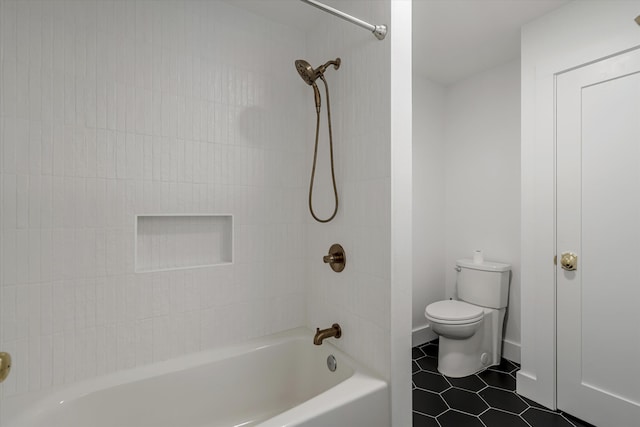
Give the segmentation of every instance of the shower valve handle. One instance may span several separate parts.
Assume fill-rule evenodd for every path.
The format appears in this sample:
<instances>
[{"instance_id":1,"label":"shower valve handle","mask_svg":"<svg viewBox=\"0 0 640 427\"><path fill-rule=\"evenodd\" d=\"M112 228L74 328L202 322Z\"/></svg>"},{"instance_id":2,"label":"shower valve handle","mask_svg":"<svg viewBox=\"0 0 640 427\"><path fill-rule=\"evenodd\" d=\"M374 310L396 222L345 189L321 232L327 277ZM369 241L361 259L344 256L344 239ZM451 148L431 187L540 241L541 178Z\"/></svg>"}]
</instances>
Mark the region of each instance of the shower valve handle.
<instances>
[{"instance_id":1,"label":"shower valve handle","mask_svg":"<svg viewBox=\"0 0 640 427\"><path fill-rule=\"evenodd\" d=\"M323 256L323 259L324 263L332 263L337 262L339 263L344 261L344 256L341 254L331 254L333 255L329 255Z\"/></svg>"},{"instance_id":2,"label":"shower valve handle","mask_svg":"<svg viewBox=\"0 0 640 427\"><path fill-rule=\"evenodd\" d=\"M345 252L342 246L338 244L333 244L329 250L329 254L324 256L323 259L324 263L328 263L334 272L340 272L344 270L346 262L346 257Z\"/></svg>"}]
</instances>

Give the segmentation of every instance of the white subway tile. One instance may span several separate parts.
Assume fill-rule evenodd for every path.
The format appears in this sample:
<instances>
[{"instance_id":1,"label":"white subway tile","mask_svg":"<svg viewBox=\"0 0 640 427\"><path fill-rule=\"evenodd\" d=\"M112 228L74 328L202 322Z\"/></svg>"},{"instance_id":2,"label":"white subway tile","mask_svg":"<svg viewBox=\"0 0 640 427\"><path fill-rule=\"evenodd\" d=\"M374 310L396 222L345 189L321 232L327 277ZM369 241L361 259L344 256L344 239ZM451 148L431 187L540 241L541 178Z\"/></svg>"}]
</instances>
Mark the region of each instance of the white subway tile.
<instances>
[{"instance_id":1,"label":"white subway tile","mask_svg":"<svg viewBox=\"0 0 640 427\"><path fill-rule=\"evenodd\" d=\"M54 377L53 368L53 335L44 335L40 337L40 356L39 360L40 368L40 388L45 390L49 388L53 385L53 375Z\"/></svg>"},{"instance_id":2,"label":"white subway tile","mask_svg":"<svg viewBox=\"0 0 640 427\"><path fill-rule=\"evenodd\" d=\"M76 283L72 280L67 280L62 282L61 290L59 290L62 294L62 307L63 311L62 316L62 329L64 333L72 336L76 326L76 313L80 311L81 307L76 307Z\"/></svg>"},{"instance_id":3,"label":"white subway tile","mask_svg":"<svg viewBox=\"0 0 640 427\"><path fill-rule=\"evenodd\" d=\"M117 86L114 80L110 79L106 81L106 128L112 131L118 129L117 122L117 113L118 109L117 94Z\"/></svg>"},{"instance_id":4,"label":"white subway tile","mask_svg":"<svg viewBox=\"0 0 640 427\"><path fill-rule=\"evenodd\" d=\"M95 249L96 259L96 276L99 277L105 276L107 272L106 262L107 258L106 236L106 232L102 229L97 229L96 232L96 245Z\"/></svg>"},{"instance_id":5,"label":"white subway tile","mask_svg":"<svg viewBox=\"0 0 640 427\"><path fill-rule=\"evenodd\" d=\"M116 350L118 341L117 328L116 324L108 324L105 328L105 355L114 355L114 350ZM105 373L110 373L116 371L118 362L117 357L106 357L105 366ZM100 363L97 364L100 366Z\"/></svg>"},{"instance_id":6,"label":"white subway tile","mask_svg":"<svg viewBox=\"0 0 640 427\"><path fill-rule=\"evenodd\" d=\"M28 120L19 118L15 120L15 124L13 136L15 143L15 165L17 174L28 174L30 170L29 141L29 129L30 125Z\"/></svg>"},{"instance_id":7,"label":"white subway tile","mask_svg":"<svg viewBox=\"0 0 640 427\"><path fill-rule=\"evenodd\" d=\"M122 81L122 74L123 72L122 67L119 67L119 78L115 86L115 127L114 129L123 133L126 129L127 109L127 89L126 85ZM121 52L120 48L118 52Z\"/></svg>"},{"instance_id":8,"label":"white subway tile","mask_svg":"<svg viewBox=\"0 0 640 427\"><path fill-rule=\"evenodd\" d=\"M46 283L41 285L40 286L40 299L39 316L40 324L39 328L42 335L51 335L53 332L53 287L51 283Z\"/></svg>"},{"instance_id":9,"label":"white subway tile","mask_svg":"<svg viewBox=\"0 0 640 427\"><path fill-rule=\"evenodd\" d=\"M213 29L200 27L202 22L220 23L246 15L226 4L112 2L38 2L17 13L15 2L3 2L0 28L3 59L0 73L2 152L2 264L3 308L3 341L22 338L32 376L17 377L9 388L9 395L47 388L259 335L306 324L306 267L282 275L267 264L285 256L304 260L307 247L305 196L307 176L306 147L284 141L308 134L303 120L289 121L283 117L303 118L296 103L267 105L267 99L303 99L289 89L290 80L244 72L251 64L238 51L253 52L252 58L266 58L262 51L281 30L261 21L265 31L246 32L241 27L233 35L237 46L232 49L217 43ZM236 222L235 266L133 275L134 215L144 213L232 213ZM164 241L154 241L149 250L179 265L185 258L196 259L204 253L205 238L195 244L169 247ZM305 49L304 37L285 45L274 44L273 54L285 58ZM210 331L226 327L229 333L219 339ZM15 309L25 306L25 316Z\"/></svg>"},{"instance_id":10,"label":"white subway tile","mask_svg":"<svg viewBox=\"0 0 640 427\"><path fill-rule=\"evenodd\" d=\"M136 325L136 363L139 367L153 362L153 320L149 319L145 319L137 322Z\"/></svg>"},{"instance_id":11,"label":"white subway tile","mask_svg":"<svg viewBox=\"0 0 640 427\"><path fill-rule=\"evenodd\" d=\"M62 333L64 329L64 308L65 310L64 301L64 286L63 282L59 281L60 282L53 282L51 289L51 301L52 309L51 313L52 319L51 326L53 334Z\"/></svg>"},{"instance_id":12,"label":"white subway tile","mask_svg":"<svg viewBox=\"0 0 640 427\"><path fill-rule=\"evenodd\" d=\"M143 320L152 318L153 314L153 275L149 274L136 276L136 285L140 304L138 308L138 319Z\"/></svg>"},{"instance_id":13,"label":"white subway tile","mask_svg":"<svg viewBox=\"0 0 640 427\"><path fill-rule=\"evenodd\" d=\"M28 190L25 196L28 198L27 203L29 207L28 212L28 226L32 228L39 228L41 225L41 216L44 211L41 205L45 201L47 196L43 195L42 182L40 175L31 175L28 184Z\"/></svg>"},{"instance_id":14,"label":"white subway tile","mask_svg":"<svg viewBox=\"0 0 640 427\"><path fill-rule=\"evenodd\" d=\"M77 126L83 128L87 125L87 115L88 111L86 109L87 99L86 101L87 93L87 79L83 69L82 73L76 70L75 77L75 88L74 90L76 99L75 100L75 109L76 115L74 123ZM84 63L84 58L78 58L80 61L76 61L76 65L81 61Z\"/></svg>"},{"instance_id":15,"label":"white subway tile","mask_svg":"<svg viewBox=\"0 0 640 427\"><path fill-rule=\"evenodd\" d=\"M77 379L76 375L77 369L77 350L76 346L77 336L73 331L64 332L64 359L63 363L64 375L63 380L65 384L73 384Z\"/></svg>"},{"instance_id":16,"label":"white subway tile","mask_svg":"<svg viewBox=\"0 0 640 427\"><path fill-rule=\"evenodd\" d=\"M40 79L41 77L41 112L42 116L41 118L44 129L42 130L46 133L46 129L52 126L55 114L53 108L54 103L53 98L54 89L53 86L53 76L52 65L50 64L42 68ZM43 161L46 161L45 153L43 149Z\"/></svg>"},{"instance_id":17,"label":"white subway tile","mask_svg":"<svg viewBox=\"0 0 640 427\"><path fill-rule=\"evenodd\" d=\"M40 390L42 386L41 381L41 361L42 357L41 346L41 339L39 335L33 335L28 340L28 382L29 380L28 390L36 392Z\"/></svg>"},{"instance_id":18,"label":"white subway tile","mask_svg":"<svg viewBox=\"0 0 640 427\"><path fill-rule=\"evenodd\" d=\"M17 228L18 195L17 194L18 176L11 174L3 174L3 204L1 208L2 216L2 230L11 230Z\"/></svg>"},{"instance_id":19,"label":"white subway tile","mask_svg":"<svg viewBox=\"0 0 640 427\"><path fill-rule=\"evenodd\" d=\"M97 176L97 135L95 129L85 129L85 135L84 139L86 146L86 174L83 176L89 177L93 177Z\"/></svg>"},{"instance_id":20,"label":"white subway tile","mask_svg":"<svg viewBox=\"0 0 640 427\"><path fill-rule=\"evenodd\" d=\"M15 81L16 85L16 95L15 99L16 107L16 118L23 120L29 120L29 70L28 63L19 57L22 55L28 54L28 50L23 50L27 47L21 47L19 42L18 44L18 59L16 63L16 68L17 72ZM19 41L22 37L18 37Z\"/></svg>"},{"instance_id":21,"label":"white subway tile","mask_svg":"<svg viewBox=\"0 0 640 427\"><path fill-rule=\"evenodd\" d=\"M97 125L97 90L95 78L95 66L94 65L91 72L94 76L87 76L87 78L84 82L83 93L83 97L84 105L82 105L86 128L95 129Z\"/></svg>"},{"instance_id":22,"label":"white subway tile","mask_svg":"<svg viewBox=\"0 0 640 427\"><path fill-rule=\"evenodd\" d=\"M104 375L107 371L107 361L112 354L112 349L107 349L106 336L106 332L107 328L102 325L98 325L95 329L95 369L96 375Z\"/></svg>"},{"instance_id":23,"label":"white subway tile","mask_svg":"<svg viewBox=\"0 0 640 427\"><path fill-rule=\"evenodd\" d=\"M17 81L17 72L15 54L15 49L14 47L13 58L11 55L10 49L6 49L7 55L4 60L2 66L2 82L4 90L0 104L1 112L3 116L14 118L17 116L16 107L17 89L16 91Z\"/></svg>"},{"instance_id":24,"label":"white subway tile","mask_svg":"<svg viewBox=\"0 0 640 427\"><path fill-rule=\"evenodd\" d=\"M27 281L30 283L37 283L41 281L41 258L42 246L40 229L28 229L28 242L27 246L28 256L28 272Z\"/></svg>"},{"instance_id":25,"label":"white subway tile","mask_svg":"<svg viewBox=\"0 0 640 427\"><path fill-rule=\"evenodd\" d=\"M21 174L16 176L16 224L17 228L27 228L29 225L29 205L28 201L29 197L29 176Z\"/></svg>"},{"instance_id":26,"label":"white subway tile","mask_svg":"<svg viewBox=\"0 0 640 427\"><path fill-rule=\"evenodd\" d=\"M152 339L153 343L153 360L156 362L165 360L169 358L169 347L170 343L168 337L168 331L170 327L170 321L168 316L162 316L160 317L154 317L152 321L153 325Z\"/></svg>"},{"instance_id":27,"label":"white subway tile","mask_svg":"<svg viewBox=\"0 0 640 427\"><path fill-rule=\"evenodd\" d=\"M16 275L15 280L17 284L23 284L28 282L29 274L29 230L25 229L16 229L15 248L15 273Z\"/></svg>"},{"instance_id":28,"label":"white subway tile","mask_svg":"<svg viewBox=\"0 0 640 427\"><path fill-rule=\"evenodd\" d=\"M76 90L75 77L73 73L67 69L67 67L65 64L64 85L64 125L74 125L76 118Z\"/></svg>"},{"instance_id":29,"label":"white subway tile","mask_svg":"<svg viewBox=\"0 0 640 427\"><path fill-rule=\"evenodd\" d=\"M96 279L88 279L85 286L86 295L85 299L86 309L85 311L86 327L91 329L95 328L96 324L96 311L97 307L96 284Z\"/></svg>"},{"instance_id":30,"label":"white subway tile","mask_svg":"<svg viewBox=\"0 0 640 427\"><path fill-rule=\"evenodd\" d=\"M40 280L47 282L53 280L53 255L54 251L53 240L53 234L51 229L40 229Z\"/></svg>"},{"instance_id":31,"label":"white subway tile","mask_svg":"<svg viewBox=\"0 0 640 427\"><path fill-rule=\"evenodd\" d=\"M123 94L125 98L125 128L126 132L136 132L136 115L135 88L133 82L129 82L129 83L123 86L124 93ZM128 60L124 63L127 64L127 68L131 68L131 64ZM128 77L130 77L131 70L127 70Z\"/></svg>"},{"instance_id":32,"label":"white subway tile","mask_svg":"<svg viewBox=\"0 0 640 427\"><path fill-rule=\"evenodd\" d=\"M53 335L53 344L52 371L52 381L53 385L60 385L64 384L65 352L65 335L62 333L57 333Z\"/></svg>"},{"instance_id":33,"label":"white subway tile","mask_svg":"<svg viewBox=\"0 0 640 427\"><path fill-rule=\"evenodd\" d=\"M135 325L131 322L127 322L125 323L119 323L117 327L117 369L128 369L135 366L135 359L136 353L135 344Z\"/></svg>"},{"instance_id":34,"label":"white subway tile","mask_svg":"<svg viewBox=\"0 0 640 427\"><path fill-rule=\"evenodd\" d=\"M97 77L96 86L96 98L95 102L96 110L96 122L95 124L98 129L107 129L108 94L107 83L104 69L105 65L100 62L104 59L104 54L99 54L98 57ZM99 47L99 51L105 47Z\"/></svg>"},{"instance_id":35,"label":"white subway tile","mask_svg":"<svg viewBox=\"0 0 640 427\"><path fill-rule=\"evenodd\" d=\"M63 176L65 171L65 144L64 127L59 119L54 118L52 129L52 174L56 176ZM58 111L55 106L54 107L54 111Z\"/></svg>"},{"instance_id":36,"label":"white subway tile","mask_svg":"<svg viewBox=\"0 0 640 427\"><path fill-rule=\"evenodd\" d=\"M81 219L77 214L77 208L76 203L78 199L77 194L77 190L76 179L70 176L62 178L62 194L63 192L62 200L61 213L63 217L62 222L62 226L67 229L70 229L76 226L76 220ZM68 249L72 247L72 243L70 243L63 249Z\"/></svg>"},{"instance_id":37,"label":"white subway tile","mask_svg":"<svg viewBox=\"0 0 640 427\"><path fill-rule=\"evenodd\" d=\"M86 44L85 25L76 25L74 29L74 43L75 52L70 52L74 56L75 68L74 74L83 77L86 75ZM75 9L80 12L76 18L76 22L80 21L84 21L87 19L83 16L81 9Z\"/></svg>"},{"instance_id":38,"label":"white subway tile","mask_svg":"<svg viewBox=\"0 0 640 427\"><path fill-rule=\"evenodd\" d=\"M84 343L84 371L83 373L85 378L92 378L96 376L97 366L97 356L96 351L97 341L96 328L89 328L84 331L85 340Z\"/></svg>"}]
</instances>

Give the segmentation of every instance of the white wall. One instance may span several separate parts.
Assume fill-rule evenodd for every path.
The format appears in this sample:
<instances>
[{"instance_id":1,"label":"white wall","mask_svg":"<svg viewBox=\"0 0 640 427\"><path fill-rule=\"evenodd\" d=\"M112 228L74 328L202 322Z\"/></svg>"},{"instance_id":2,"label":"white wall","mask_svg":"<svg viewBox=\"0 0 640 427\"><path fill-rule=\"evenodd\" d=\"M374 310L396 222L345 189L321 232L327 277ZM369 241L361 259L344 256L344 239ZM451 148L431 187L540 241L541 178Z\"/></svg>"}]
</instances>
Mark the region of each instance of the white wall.
<instances>
[{"instance_id":1,"label":"white wall","mask_svg":"<svg viewBox=\"0 0 640 427\"><path fill-rule=\"evenodd\" d=\"M341 58L342 64L339 70L329 69L325 74L330 88L332 120L334 136L334 156L340 201L338 213L334 220L324 224L313 221L305 205L308 239L307 254L308 284L307 321L310 328L325 328L336 322L343 328L343 337L334 343L387 378L390 378L390 257L390 40L379 41L366 31L327 15L308 38L306 59L315 67L330 59ZM324 109L314 197L314 210L321 218L329 217L334 207L329 170L326 127ZM334 5L344 11L372 22L390 22L390 2L380 1L363 3L358 1L340 2ZM315 126L315 112L312 89L307 86L303 111L307 115L308 128L300 143L307 148L304 183L307 184L311 166ZM345 249L347 260L345 271L337 274L321 261L332 243L340 243ZM325 108L324 86L319 82Z\"/></svg>"},{"instance_id":2,"label":"white wall","mask_svg":"<svg viewBox=\"0 0 640 427\"><path fill-rule=\"evenodd\" d=\"M522 368L518 373L517 389L519 393L552 408L556 406L555 319L555 270L552 260L556 250L554 231L555 216L554 203L554 74L640 45L639 28L634 21L640 7L640 1L594 1L589 2L573 2L525 26L522 33Z\"/></svg>"},{"instance_id":3,"label":"white wall","mask_svg":"<svg viewBox=\"0 0 640 427\"><path fill-rule=\"evenodd\" d=\"M412 309L413 346L435 339L435 334L428 329L424 311L427 305L445 298L445 161L445 110L446 88L414 74L413 81L413 221L413 286Z\"/></svg>"},{"instance_id":4,"label":"white wall","mask_svg":"<svg viewBox=\"0 0 640 427\"><path fill-rule=\"evenodd\" d=\"M391 94L390 134L391 156L391 229L390 336L391 379L390 383L391 397L391 426L409 426L412 422L412 371L409 367L412 353L411 346L412 265L413 261L412 248L412 126L412 1L391 1L391 19L390 26L394 31L391 37Z\"/></svg>"},{"instance_id":5,"label":"white wall","mask_svg":"<svg viewBox=\"0 0 640 427\"><path fill-rule=\"evenodd\" d=\"M520 361L520 242L519 238L520 222L520 147L520 68L517 60L489 70L447 87L440 86L421 76L414 76L413 201L413 245L414 249L413 308L414 345L436 337L425 326L424 310L427 304L446 298L454 297L456 274L453 268L457 259L472 256L474 249L483 249L487 260L509 262L513 267L508 314L505 327L504 356L515 361Z\"/></svg>"},{"instance_id":6,"label":"white wall","mask_svg":"<svg viewBox=\"0 0 640 427\"><path fill-rule=\"evenodd\" d=\"M516 60L457 83L448 88L446 98L445 129L446 135L445 158L445 202L446 255L445 264L447 297L454 297L456 274L454 268L456 259L471 257L475 249L483 250L485 259L511 263L512 274L505 338L505 357L518 361L520 336L520 88L520 63Z\"/></svg>"},{"instance_id":7,"label":"white wall","mask_svg":"<svg viewBox=\"0 0 640 427\"><path fill-rule=\"evenodd\" d=\"M0 252L1 350L13 353L13 373L0 388L5 412L18 410L17 401L64 384L306 324L305 264L307 153L301 141L309 138L301 108L310 97L294 70L293 61L305 52L304 35L285 26L266 21L221 2L192 2L94 1L72 2L1 0L0 5ZM134 215L144 213L232 213L235 220L235 265L160 273L134 274ZM382 199L388 210L388 167L361 185L367 195L385 187ZM388 283L380 283L388 268L358 278L363 284L370 275L382 299L388 296ZM388 249L388 227L369 240L364 224L352 238L363 236L364 247L376 238ZM388 149L388 123L376 140ZM388 86L376 99L387 99L383 113L388 117ZM381 325L373 336L386 334ZM282 271L283 258L290 268Z\"/></svg>"}]
</instances>

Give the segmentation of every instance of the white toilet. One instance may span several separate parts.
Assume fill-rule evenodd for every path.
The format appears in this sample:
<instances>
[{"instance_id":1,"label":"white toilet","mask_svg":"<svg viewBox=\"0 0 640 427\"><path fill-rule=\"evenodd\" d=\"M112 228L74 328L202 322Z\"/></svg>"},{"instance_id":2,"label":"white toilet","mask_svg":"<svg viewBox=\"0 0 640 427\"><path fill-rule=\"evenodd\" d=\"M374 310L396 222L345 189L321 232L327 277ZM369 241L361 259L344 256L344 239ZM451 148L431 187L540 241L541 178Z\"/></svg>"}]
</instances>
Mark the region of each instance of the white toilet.
<instances>
[{"instance_id":1,"label":"white toilet","mask_svg":"<svg viewBox=\"0 0 640 427\"><path fill-rule=\"evenodd\" d=\"M508 302L508 297L511 265L502 263L490 262L475 263L469 259L456 260L457 280L457 292L459 300L446 300L433 303L426 307L425 315L432 329L439 337L438 371L446 376L453 377L463 377L473 374L486 367L499 364L501 359L503 323Z\"/></svg>"}]
</instances>

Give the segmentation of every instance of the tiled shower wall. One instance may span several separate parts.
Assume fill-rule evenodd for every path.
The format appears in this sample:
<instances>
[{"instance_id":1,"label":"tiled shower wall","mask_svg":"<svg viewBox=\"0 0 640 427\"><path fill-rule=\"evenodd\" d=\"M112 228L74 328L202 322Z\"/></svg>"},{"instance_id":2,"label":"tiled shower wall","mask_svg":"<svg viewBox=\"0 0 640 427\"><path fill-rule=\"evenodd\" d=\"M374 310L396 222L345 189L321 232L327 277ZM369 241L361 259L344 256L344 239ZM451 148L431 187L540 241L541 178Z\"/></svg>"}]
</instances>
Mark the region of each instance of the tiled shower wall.
<instances>
[{"instance_id":1,"label":"tiled shower wall","mask_svg":"<svg viewBox=\"0 0 640 427\"><path fill-rule=\"evenodd\" d=\"M322 22L307 42L308 59L314 66L339 56L343 62L339 70L329 69L325 74L330 87L335 150L336 176L340 193L340 208L335 219L327 224L309 223L307 246L309 278L308 311L309 327L327 327L336 321L342 326L343 336L335 344L385 377L390 379L390 329L391 233L390 212L391 208L390 165L390 36L381 42L367 31L338 19L333 18ZM390 24L390 1L338 1L325 2L366 21L381 24ZM318 168L321 174L318 179L317 211L324 217L329 217L333 204L325 150L325 163ZM347 262L344 272L337 274L321 262L322 255L326 253L332 243L341 243L346 250ZM309 150L313 136L309 130Z\"/></svg>"},{"instance_id":2,"label":"tiled shower wall","mask_svg":"<svg viewBox=\"0 0 640 427\"><path fill-rule=\"evenodd\" d=\"M14 355L13 372L1 388L8 412L7 398L22 396L99 375L306 324L305 258L307 157L301 140L309 135L300 105L308 101L308 89L296 75L292 61L304 53L304 37L298 31L262 19L220 1L0 1L0 311L0 349ZM134 274L134 223L136 214L173 214L232 213L235 227L234 265L155 273Z\"/></svg>"}]
</instances>

